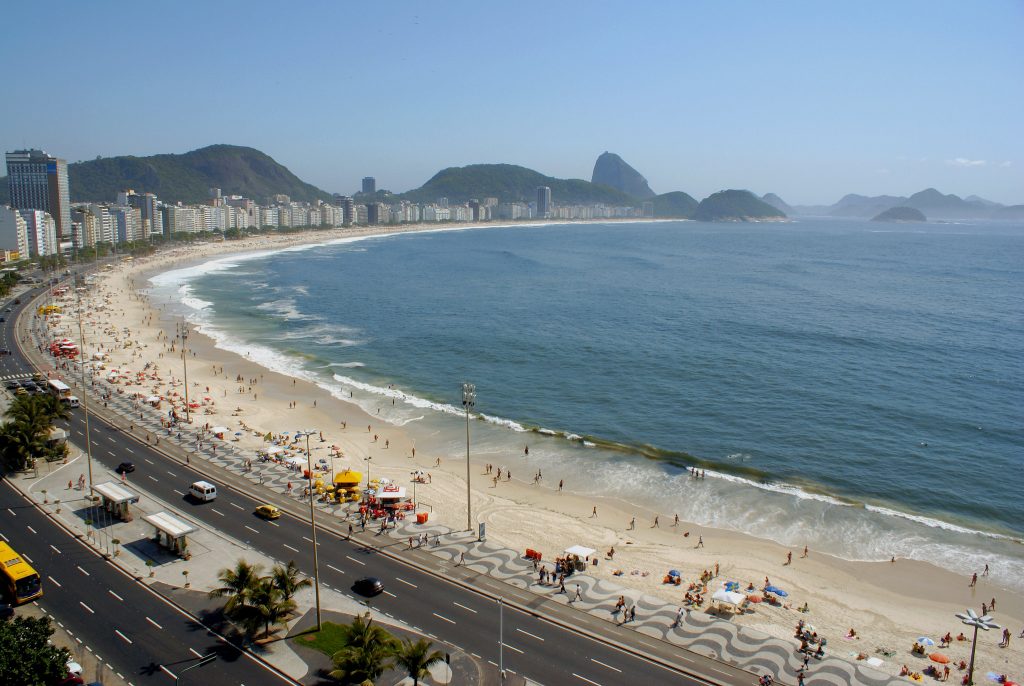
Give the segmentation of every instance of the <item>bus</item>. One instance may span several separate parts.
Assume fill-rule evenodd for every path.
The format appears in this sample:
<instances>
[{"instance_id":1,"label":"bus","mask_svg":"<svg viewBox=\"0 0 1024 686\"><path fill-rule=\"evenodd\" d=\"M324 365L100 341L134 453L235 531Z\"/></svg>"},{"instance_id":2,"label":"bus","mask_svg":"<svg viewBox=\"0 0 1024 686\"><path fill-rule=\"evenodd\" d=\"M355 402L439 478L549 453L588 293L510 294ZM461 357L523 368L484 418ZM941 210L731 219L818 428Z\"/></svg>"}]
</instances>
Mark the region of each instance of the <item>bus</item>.
<instances>
[{"instance_id":1,"label":"bus","mask_svg":"<svg viewBox=\"0 0 1024 686\"><path fill-rule=\"evenodd\" d=\"M47 383L48 389L53 396L59 399L63 399L68 398L71 394L71 390L69 386L60 380L54 379L50 379Z\"/></svg>"},{"instance_id":2,"label":"bus","mask_svg":"<svg viewBox=\"0 0 1024 686\"><path fill-rule=\"evenodd\" d=\"M39 574L17 553L6 542L0 541L0 580L3 584L5 594L16 604L24 603L38 598L43 595Z\"/></svg>"}]
</instances>

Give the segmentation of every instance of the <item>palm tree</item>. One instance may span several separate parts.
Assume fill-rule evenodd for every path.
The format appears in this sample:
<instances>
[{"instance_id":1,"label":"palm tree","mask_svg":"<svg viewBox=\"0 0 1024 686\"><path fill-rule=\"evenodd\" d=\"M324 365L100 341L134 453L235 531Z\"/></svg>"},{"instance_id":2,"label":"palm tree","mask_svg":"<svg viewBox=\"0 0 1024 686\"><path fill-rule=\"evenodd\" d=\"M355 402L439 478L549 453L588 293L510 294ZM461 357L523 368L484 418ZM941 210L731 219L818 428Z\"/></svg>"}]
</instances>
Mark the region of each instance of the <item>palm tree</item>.
<instances>
[{"instance_id":1,"label":"palm tree","mask_svg":"<svg viewBox=\"0 0 1024 686\"><path fill-rule=\"evenodd\" d=\"M291 600L297 591L312 585L311 579L305 578L299 578L300 573L294 561L290 561L285 565L275 565L272 569L270 578L272 579L273 584L281 593L284 600Z\"/></svg>"},{"instance_id":2,"label":"palm tree","mask_svg":"<svg viewBox=\"0 0 1024 686\"><path fill-rule=\"evenodd\" d=\"M414 643L406 637L394 652L394 663L405 670L413 680L414 686L418 686L420 678L429 676L429 668L438 663L444 661L444 655L441 651L433 650L433 643L425 639L420 639Z\"/></svg>"},{"instance_id":3,"label":"palm tree","mask_svg":"<svg viewBox=\"0 0 1024 686\"><path fill-rule=\"evenodd\" d=\"M259 584L261 579L260 574L261 566L257 564L252 564L240 559L234 568L226 568L219 571L218 578L224 585L209 592L209 598L228 596L228 600L225 605L225 612L230 614L238 607L245 606L249 601L250 596Z\"/></svg>"},{"instance_id":4,"label":"palm tree","mask_svg":"<svg viewBox=\"0 0 1024 686\"><path fill-rule=\"evenodd\" d=\"M358 614L351 624L342 626L342 640L345 647L335 653L331 658L336 668L328 675L336 679L343 679L348 682L361 683L375 680L391 665L398 642L391 634L381 627L373 625L368 613L364 616Z\"/></svg>"},{"instance_id":5,"label":"palm tree","mask_svg":"<svg viewBox=\"0 0 1024 686\"><path fill-rule=\"evenodd\" d=\"M296 605L294 601L283 597L283 593L275 584L272 578L268 577L260 580L249 596L249 604L245 609L245 615L250 615L262 625L265 634L269 636L271 627L284 623L285 619L295 610Z\"/></svg>"},{"instance_id":6,"label":"palm tree","mask_svg":"<svg viewBox=\"0 0 1024 686\"><path fill-rule=\"evenodd\" d=\"M49 432L53 417L51 413L50 400L56 400L48 396L37 396L24 395L17 396L5 412L5 416L10 423L19 424L29 428L39 435Z\"/></svg>"},{"instance_id":7,"label":"palm tree","mask_svg":"<svg viewBox=\"0 0 1024 686\"><path fill-rule=\"evenodd\" d=\"M31 425L18 422L8 422L0 426L0 454L5 468L14 471L20 471L28 468L36 456L43 452L45 444L37 430Z\"/></svg>"}]
</instances>

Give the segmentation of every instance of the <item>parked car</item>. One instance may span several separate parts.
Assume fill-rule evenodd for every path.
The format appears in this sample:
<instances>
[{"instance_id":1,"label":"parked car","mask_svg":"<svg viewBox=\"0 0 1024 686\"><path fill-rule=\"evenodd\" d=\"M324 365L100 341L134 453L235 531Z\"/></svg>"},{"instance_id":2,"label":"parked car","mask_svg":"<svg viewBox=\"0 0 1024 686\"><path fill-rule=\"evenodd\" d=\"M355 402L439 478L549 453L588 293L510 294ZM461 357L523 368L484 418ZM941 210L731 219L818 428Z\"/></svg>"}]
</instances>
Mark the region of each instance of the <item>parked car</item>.
<instances>
[{"instance_id":1,"label":"parked car","mask_svg":"<svg viewBox=\"0 0 1024 686\"><path fill-rule=\"evenodd\" d=\"M21 387L20 383L16 380L12 380L5 383L5 387L9 390L15 390Z\"/></svg>"},{"instance_id":2,"label":"parked car","mask_svg":"<svg viewBox=\"0 0 1024 686\"><path fill-rule=\"evenodd\" d=\"M272 520L280 518L281 514L280 510L275 506L267 504L263 504L258 506L255 510L256 515L265 519Z\"/></svg>"},{"instance_id":3,"label":"parked car","mask_svg":"<svg viewBox=\"0 0 1024 686\"><path fill-rule=\"evenodd\" d=\"M378 595L384 591L384 586L380 579L373 577L364 577L355 581L352 588L357 593L364 596L373 596Z\"/></svg>"},{"instance_id":4,"label":"parked car","mask_svg":"<svg viewBox=\"0 0 1024 686\"><path fill-rule=\"evenodd\" d=\"M125 474L134 472L136 468L133 462L127 461L121 463L116 467L115 472L119 474Z\"/></svg>"}]
</instances>

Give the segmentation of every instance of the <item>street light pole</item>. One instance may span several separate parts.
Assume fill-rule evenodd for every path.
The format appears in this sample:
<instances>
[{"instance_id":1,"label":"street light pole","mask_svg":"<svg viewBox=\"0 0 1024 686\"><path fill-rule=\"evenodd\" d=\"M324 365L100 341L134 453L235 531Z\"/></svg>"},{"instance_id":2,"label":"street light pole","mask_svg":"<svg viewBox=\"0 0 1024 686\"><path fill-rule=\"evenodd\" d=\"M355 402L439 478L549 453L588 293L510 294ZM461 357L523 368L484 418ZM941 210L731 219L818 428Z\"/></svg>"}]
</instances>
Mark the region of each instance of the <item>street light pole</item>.
<instances>
[{"instance_id":1,"label":"street light pole","mask_svg":"<svg viewBox=\"0 0 1024 686\"><path fill-rule=\"evenodd\" d=\"M183 320L179 327L179 335L181 342L184 377L184 390L186 419L186 423L190 424L189 392L187 374L186 347L189 331L187 325Z\"/></svg>"},{"instance_id":2,"label":"street light pole","mask_svg":"<svg viewBox=\"0 0 1024 686\"><path fill-rule=\"evenodd\" d=\"M983 616L979 617L975 611L971 609L966 609L965 613L956 613L955 616L961 620L963 624L974 627L974 632L973 639L971 643L971 653L966 684L969 686L974 686L973 676L978 629L980 628L986 631L993 629L999 629L1003 627L991 621L991 617L987 614Z\"/></svg>"},{"instance_id":3,"label":"street light pole","mask_svg":"<svg viewBox=\"0 0 1024 686\"><path fill-rule=\"evenodd\" d=\"M322 629L320 590L320 586L318 566L318 555L316 537L313 479L313 472L311 458L311 453L309 443L309 438L311 431L306 431L305 435L307 459L307 465L309 496L310 514L311 532L313 555L315 597L316 607L317 629L318 633Z\"/></svg>"},{"instance_id":4,"label":"street light pole","mask_svg":"<svg viewBox=\"0 0 1024 686\"><path fill-rule=\"evenodd\" d=\"M471 532L473 528L471 512L471 485L470 462L470 431L469 426L470 408L474 406L476 397L475 388L474 384L466 383L462 383L463 403L465 409L466 427L466 446L467 498L467 529Z\"/></svg>"},{"instance_id":5,"label":"street light pole","mask_svg":"<svg viewBox=\"0 0 1024 686\"><path fill-rule=\"evenodd\" d=\"M503 598L499 597L497 600L499 608L499 660L498 664L499 668L499 678L504 681L505 677L505 673L503 665Z\"/></svg>"},{"instance_id":6,"label":"street light pole","mask_svg":"<svg viewBox=\"0 0 1024 686\"><path fill-rule=\"evenodd\" d=\"M91 438L88 405L88 390L86 386L86 375L85 371L86 355L84 333L82 321L82 309L81 294L78 290L78 279L76 274L73 284L76 289L78 324L80 339L80 363L82 392L81 405L83 409L87 452L87 466L90 494L90 504L94 495L93 488L93 479L91 457Z\"/></svg>"}]
</instances>

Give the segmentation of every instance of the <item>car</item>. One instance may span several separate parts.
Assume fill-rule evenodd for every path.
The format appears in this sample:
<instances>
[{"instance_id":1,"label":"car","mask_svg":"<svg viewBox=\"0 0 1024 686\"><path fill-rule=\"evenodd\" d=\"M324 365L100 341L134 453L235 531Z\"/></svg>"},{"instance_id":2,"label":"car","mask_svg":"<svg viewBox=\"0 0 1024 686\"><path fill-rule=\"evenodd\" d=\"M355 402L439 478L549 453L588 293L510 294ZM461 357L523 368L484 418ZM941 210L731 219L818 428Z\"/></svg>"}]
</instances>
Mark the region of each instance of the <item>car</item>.
<instances>
[{"instance_id":1,"label":"car","mask_svg":"<svg viewBox=\"0 0 1024 686\"><path fill-rule=\"evenodd\" d=\"M380 579L376 577L369 577L363 577L355 581L352 587L355 592L364 596L373 596L378 595L384 591L384 586Z\"/></svg>"},{"instance_id":2,"label":"car","mask_svg":"<svg viewBox=\"0 0 1024 686\"><path fill-rule=\"evenodd\" d=\"M136 468L133 462L127 461L121 463L116 467L115 472L119 474L125 474L134 472Z\"/></svg>"},{"instance_id":3,"label":"car","mask_svg":"<svg viewBox=\"0 0 1024 686\"><path fill-rule=\"evenodd\" d=\"M15 388L15 394L23 396L24 395L28 395L28 391L23 388L19 386L16 390Z\"/></svg>"},{"instance_id":4,"label":"car","mask_svg":"<svg viewBox=\"0 0 1024 686\"><path fill-rule=\"evenodd\" d=\"M16 298L14 302L17 306L17 304L21 304L21 302L20 298Z\"/></svg>"},{"instance_id":5,"label":"car","mask_svg":"<svg viewBox=\"0 0 1024 686\"><path fill-rule=\"evenodd\" d=\"M255 509L254 514L265 519L271 520L275 520L281 517L281 511L275 506L267 504L262 504Z\"/></svg>"},{"instance_id":6,"label":"car","mask_svg":"<svg viewBox=\"0 0 1024 686\"><path fill-rule=\"evenodd\" d=\"M15 380L5 382L5 387L9 390L15 390L20 388L21 386L19 382Z\"/></svg>"},{"instance_id":7,"label":"car","mask_svg":"<svg viewBox=\"0 0 1024 686\"><path fill-rule=\"evenodd\" d=\"M6 318L2 316L0 316L0 323L6 322Z\"/></svg>"},{"instance_id":8,"label":"car","mask_svg":"<svg viewBox=\"0 0 1024 686\"><path fill-rule=\"evenodd\" d=\"M10 350L5 348L0 348L0 356L4 356L12 354Z\"/></svg>"},{"instance_id":9,"label":"car","mask_svg":"<svg viewBox=\"0 0 1024 686\"><path fill-rule=\"evenodd\" d=\"M0 620L7 620L11 619L14 615L14 608L9 604L4 603L0 603Z\"/></svg>"}]
</instances>

